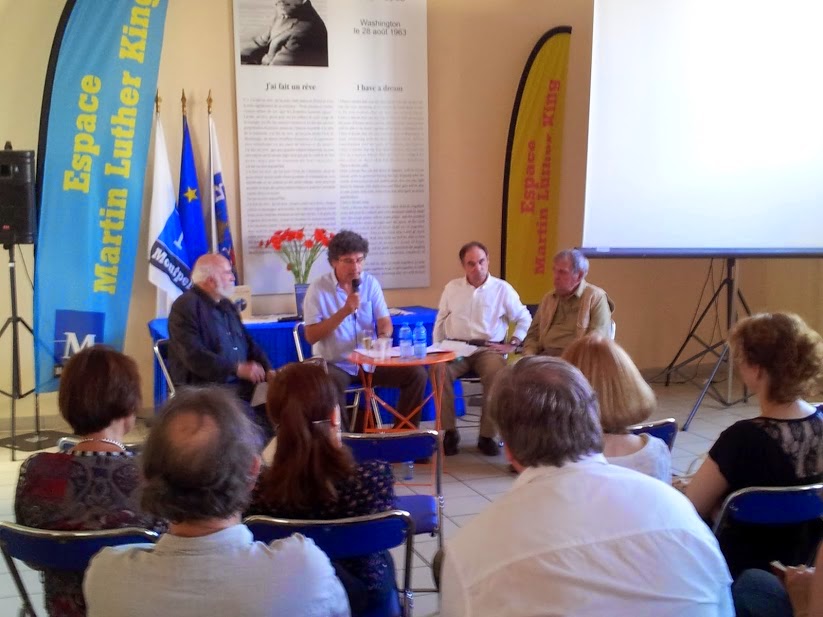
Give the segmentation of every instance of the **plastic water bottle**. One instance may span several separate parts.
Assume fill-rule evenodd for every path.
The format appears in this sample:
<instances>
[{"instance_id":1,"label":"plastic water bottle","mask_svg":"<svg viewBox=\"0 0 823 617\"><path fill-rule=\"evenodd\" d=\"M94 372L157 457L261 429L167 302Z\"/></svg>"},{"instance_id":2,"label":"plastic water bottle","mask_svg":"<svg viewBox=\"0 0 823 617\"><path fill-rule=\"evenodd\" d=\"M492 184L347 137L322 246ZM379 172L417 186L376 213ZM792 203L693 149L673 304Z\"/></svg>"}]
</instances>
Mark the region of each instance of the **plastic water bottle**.
<instances>
[{"instance_id":1,"label":"plastic water bottle","mask_svg":"<svg viewBox=\"0 0 823 617\"><path fill-rule=\"evenodd\" d=\"M427 334L426 329L422 322L417 322L413 332L413 346L414 356L417 358L425 358L427 351Z\"/></svg>"},{"instance_id":2,"label":"plastic water bottle","mask_svg":"<svg viewBox=\"0 0 823 617\"><path fill-rule=\"evenodd\" d=\"M411 359L413 356L413 349L412 332L408 324L409 323L403 323L399 332L399 337L400 359Z\"/></svg>"}]
</instances>

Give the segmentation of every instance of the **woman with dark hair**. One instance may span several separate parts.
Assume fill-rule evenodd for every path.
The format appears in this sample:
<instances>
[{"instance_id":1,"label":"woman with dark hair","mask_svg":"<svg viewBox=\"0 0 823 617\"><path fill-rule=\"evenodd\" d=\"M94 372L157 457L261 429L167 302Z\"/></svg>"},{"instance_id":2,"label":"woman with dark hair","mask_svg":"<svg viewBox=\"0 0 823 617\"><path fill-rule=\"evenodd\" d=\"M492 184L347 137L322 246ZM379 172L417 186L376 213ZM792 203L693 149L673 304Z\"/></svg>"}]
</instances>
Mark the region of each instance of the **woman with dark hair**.
<instances>
[{"instance_id":1,"label":"woman with dark hair","mask_svg":"<svg viewBox=\"0 0 823 617\"><path fill-rule=\"evenodd\" d=\"M58 400L60 413L81 439L69 453L38 453L28 458L21 467L15 498L15 515L18 523L35 528L58 530L95 530L134 526L163 531L165 524L142 512L140 506L140 477L138 463L122 442L126 434L134 427L136 415L141 403L139 374L134 359L105 346L95 346L78 352L66 363L61 377ZM50 616L82 616L87 613L81 587L83 572L46 571L44 575L45 606Z\"/></svg>"},{"instance_id":2,"label":"woman with dark hair","mask_svg":"<svg viewBox=\"0 0 823 617\"><path fill-rule=\"evenodd\" d=\"M394 497L393 474L390 465L384 462L372 461L356 464L350 452L341 442L341 426L337 387L321 366L303 363L289 365L278 371L268 385L267 410L271 423L277 427L277 447L272 465L261 473L248 514L260 514L287 518L326 520L378 513L393 509ZM390 593L395 593L394 569L389 552L380 552L366 557L336 561L334 565L349 597L353 615L367 611Z\"/></svg>"},{"instance_id":3,"label":"woman with dark hair","mask_svg":"<svg viewBox=\"0 0 823 617\"><path fill-rule=\"evenodd\" d=\"M757 314L739 322L730 334L731 351L743 383L758 397L760 416L739 421L723 431L709 452L708 456L684 491L704 519L716 514L726 496L739 489L754 486L791 486L819 482L823 479L823 411L803 399L817 392L823 377L823 338L796 315L783 313ZM809 532L819 534L819 530L799 529L795 527L774 526L767 532L736 523L722 537L721 547L734 577L746 568L768 569L769 560L778 560L793 566L809 556L801 554Z\"/></svg>"}]
</instances>

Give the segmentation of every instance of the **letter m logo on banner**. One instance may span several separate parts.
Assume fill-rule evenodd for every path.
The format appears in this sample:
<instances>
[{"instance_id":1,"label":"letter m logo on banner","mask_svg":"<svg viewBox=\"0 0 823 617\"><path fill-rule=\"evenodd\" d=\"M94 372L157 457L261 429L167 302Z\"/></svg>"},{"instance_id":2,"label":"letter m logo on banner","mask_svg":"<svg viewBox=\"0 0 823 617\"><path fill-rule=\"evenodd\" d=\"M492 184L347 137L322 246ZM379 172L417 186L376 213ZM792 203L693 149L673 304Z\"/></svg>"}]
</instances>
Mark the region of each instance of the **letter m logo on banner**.
<instances>
[{"instance_id":1,"label":"letter m logo on banner","mask_svg":"<svg viewBox=\"0 0 823 617\"><path fill-rule=\"evenodd\" d=\"M101 312L91 312L68 310L57 310L55 319L54 352L55 378L61 374L63 365L67 362L70 357L84 349L103 342L104 332L105 314Z\"/></svg>"}]
</instances>

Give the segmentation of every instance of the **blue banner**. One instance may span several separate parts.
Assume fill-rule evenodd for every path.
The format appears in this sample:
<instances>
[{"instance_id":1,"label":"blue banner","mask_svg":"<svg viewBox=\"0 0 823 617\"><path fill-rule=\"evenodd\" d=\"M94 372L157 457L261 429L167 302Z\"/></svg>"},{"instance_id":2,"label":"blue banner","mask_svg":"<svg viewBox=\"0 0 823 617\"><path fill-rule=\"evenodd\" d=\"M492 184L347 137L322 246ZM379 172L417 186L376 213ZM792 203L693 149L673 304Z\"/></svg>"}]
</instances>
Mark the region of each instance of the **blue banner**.
<instances>
[{"instance_id":1,"label":"blue banner","mask_svg":"<svg viewBox=\"0 0 823 617\"><path fill-rule=\"evenodd\" d=\"M183 119L183 134L180 176L178 198L178 210L183 233L184 247L188 253L188 264L191 269L200 256L208 252L208 248L198 179L187 119L184 114Z\"/></svg>"},{"instance_id":2,"label":"blue banner","mask_svg":"<svg viewBox=\"0 0 823 617\"><path fill-rule=\"evenodd\" d=\"M39 178L40 216L34 296L36 391L55 391L63 362L82 348L101 343L123 349L140 226L145 168L151 131L153 104L168 0L109 0L102 11L100 0L68 0L52 47L41 119Z\"/></svg>"}]
</instances>

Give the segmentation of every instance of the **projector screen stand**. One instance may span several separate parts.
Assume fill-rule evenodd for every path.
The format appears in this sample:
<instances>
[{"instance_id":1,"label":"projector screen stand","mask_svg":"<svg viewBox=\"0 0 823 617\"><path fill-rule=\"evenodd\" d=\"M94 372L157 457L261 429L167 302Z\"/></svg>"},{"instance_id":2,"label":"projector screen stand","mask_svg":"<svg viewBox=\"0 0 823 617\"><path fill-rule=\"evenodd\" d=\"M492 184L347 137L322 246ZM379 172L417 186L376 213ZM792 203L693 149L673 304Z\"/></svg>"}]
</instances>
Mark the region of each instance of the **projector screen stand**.
<instances>
[{"instance_id":1,"label":"projector screen stand","mask_svg":"<svg viewBox=\"0 0 823 617\"><path fill-rule=\"evenodd\" d=\"M737 313L735 309L735 299L739 301L748 316L752 314L742 293L737 286L736 275L737 262L735 258L726 258L726 276L720 283L682 344L676 355L665 370L665 385L669 386L672 374L680 372L682 368L711 354L716 358L714 366L681 430L686 431L707 394L726 407L748 400L749 396L744 384L743 398L733 400L733 370L728 343L728 335L737 320ZM726 333L724 339L718 342L706 342L696 333L711 308L718 309L724 290L726 301ZM714 379L725 363L728 373L725 396L714 384ZM695 341L702 347L701 351L682 361L678 361L691 340Z\"/></svg>"}]
</instances>

